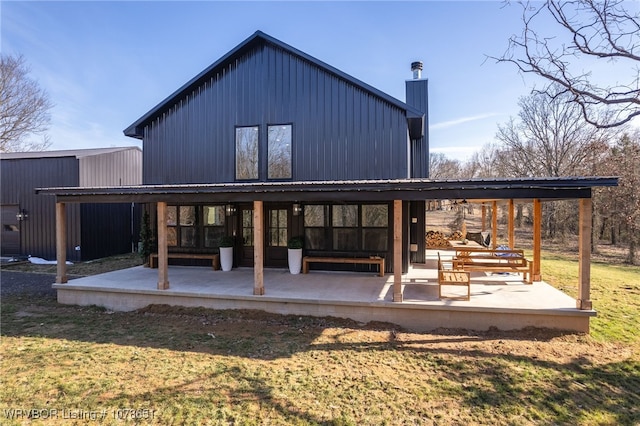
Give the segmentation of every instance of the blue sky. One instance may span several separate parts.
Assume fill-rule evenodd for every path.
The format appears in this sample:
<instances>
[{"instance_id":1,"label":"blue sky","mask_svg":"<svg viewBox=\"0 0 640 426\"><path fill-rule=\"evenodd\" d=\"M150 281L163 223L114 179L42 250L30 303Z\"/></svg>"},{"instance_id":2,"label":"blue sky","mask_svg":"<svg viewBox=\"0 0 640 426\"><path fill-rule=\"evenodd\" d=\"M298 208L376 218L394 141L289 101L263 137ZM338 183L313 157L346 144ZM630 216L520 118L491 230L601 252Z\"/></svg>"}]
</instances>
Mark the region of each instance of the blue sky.
<instances>
[{"instance_id":1,"label":"blue sky","mask_svg":"<svg viewBox=\"0 0 640 426\"><path fill-rule=\"evenodd\" d=\"M182 2L147 1L139 2L114 1L110 2L21 2L4 0L0 4L2 53L22 53L31 67L31 74L49 94L54 104L50 134L53 149L67 149L139 145L139 141L122 135L125 128L201 71L256 31L260 30L337 68L403 101L405 81L411 78L410 63L417 60L425 62L424 77L429 79L431 152L441 152L452 158L465 159L495 137L497 126L518 113L518 98L529 93L536 81L532 76L522 76L511 66L485 59L485 55L499 56L506 49L508 37L521 31L520 7L496 1L324 2L220 2L216 1Z\"/></svg>"}]
</instances>

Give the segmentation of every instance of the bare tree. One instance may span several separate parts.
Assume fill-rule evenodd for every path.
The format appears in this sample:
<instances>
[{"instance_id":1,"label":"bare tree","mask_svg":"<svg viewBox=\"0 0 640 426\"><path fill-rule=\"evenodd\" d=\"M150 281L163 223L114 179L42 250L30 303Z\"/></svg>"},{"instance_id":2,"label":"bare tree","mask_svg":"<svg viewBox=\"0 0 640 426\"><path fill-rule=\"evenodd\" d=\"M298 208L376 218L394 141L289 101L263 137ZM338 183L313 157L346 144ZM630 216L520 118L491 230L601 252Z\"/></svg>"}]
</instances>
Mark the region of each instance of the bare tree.
<instances>
[{"instance_id":1,"label":"bare tree","mask_svg":"<svg viewBox=\"0 0 640 426\"><path fill-rule=\"evenodd\" d=\"M501 147L495 143L486 143L480 150L475 152L467 163L464 168L466 172L470 177L477 178L486 178L509 177L509 174L500 167L503 162L499 160L503 154Z\"/></svg>"},{"instance_id":2,"label":"bare tree","mask_svg":"<svg viewBox=\"0 0 640 426\"><path fill-rule=\"evenodd\" d=\"M429 174L431 179L457 179L461 177L461 166L460 161L448 158L442 153L430 153L429 158Z\"/></svg>"},{"instance_id":3,"label":"bare tree","mask_svg":"<svg viewBox=\"0 0 640 426\"><path fill-rule=\"evenodd\" d=\"M499 167L510 176L533 177L531 176L546 177L574 176L592 171L597 158L606 148L606 143L613 131L585 125L579 107L571 102L569 93L550 98L542 94L538 93L521 98L519 102L520 110L518 119L511 118L509 122L499 127L496 137L503 145L500 157L504 158Z\"/></svg>"},{"instance_id":4,"label":"bare tree","mask_svg":"<svg viewBox=\"0 0 640 426\"><path fill-rule=\"evenodd\" d=\"M17 57L1 54L0 59L0 152L23 151L37 151L46 149L51 143L45 133L48 129L50 121L49 111L52 107L47 94L34 79L28 78L29 70L22 55ZM40 142L33 138L42 136Z\"/></svg>"},{"instance_id":5,"label":"bare tree","mask_svg":"<svg viewBox=\"0 0 640 426\"><path fill-rule=\"evenodd\" d=\"M520 111L517 119L511 118L509 122L499 127L496 138L503 143L500 155L497 156L496 168L513 177L557 177L593 174L596 166L602 159L607 149L607 142L612 129L601 129L585 124L579 107L569 99L570 95L563 94L551 99L542 93L534 93L519 100ZM577 225L574 204L559 201L547 204L543 212L543 226L546 237L563 239L567 234L574 232Z\"/></svg>"},{"instance_id":6,"label":"bare tree","mask_svg":"<svg viewBox=\"0 0 640 426\"><path fill-rule=\"evenodd\" d=\"M625 9L626 5L634 9L634 2L619 0L578 0L571 1L549 0L540 3L524 2L522 18L524 25L522 35L510 37L508 50L496 61L514 63L521 72L537 74L552 84L540 91L552 97L564 96L579 105L585 121L601 128L617 127L640 115L640 73L638 69L640 62L640 17L638 13ZM627 71L626 81L613 83L607 80L621 70ZM598 111L603 108L609 113L603 116ZM549 25L549 18L558 25ZM552 31L548 35L544 30ZM598 67L600 72L593 72Z\"/></svg>"}]
</instances>

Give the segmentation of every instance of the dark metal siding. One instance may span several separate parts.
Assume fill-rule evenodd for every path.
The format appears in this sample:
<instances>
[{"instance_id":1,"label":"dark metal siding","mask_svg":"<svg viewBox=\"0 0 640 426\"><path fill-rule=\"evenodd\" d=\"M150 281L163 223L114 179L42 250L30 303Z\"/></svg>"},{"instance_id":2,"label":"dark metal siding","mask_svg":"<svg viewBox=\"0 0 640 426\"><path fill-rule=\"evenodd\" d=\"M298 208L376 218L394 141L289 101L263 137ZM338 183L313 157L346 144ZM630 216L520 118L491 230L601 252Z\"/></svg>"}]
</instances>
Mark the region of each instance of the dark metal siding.
<instances>
[{"instance_id":1,"label":"dark metal siding","mask_svg":"<svg viewBox=\"0 0 640 426\"><path fill-rule=\"evenodd\" d=\"M81 229L82 243L80 254L82 260L90 260L118 254L130 253L132 249L132 242L137 239L132 220L134 216L131 203L127 204L81 204Z\"/></svg>"},{"instance_id":2,"label":"dark metal siding","mask_svg":"<svg viewBox=\"0 0 640 426\"><path fill-rule=\"evenodd\" d=\"M59 186L61 187L78 186L78 162L75 157L62 157L58 158L2 160L1 165L1 204L17 204L28 212L28 219L21 223L21 237L22 255L30 255L51 260L56 258L55 225L55 197L35 194L34 188ZM80 260L79 255L74 249L75 245L80 245L80 206L75 204L67 204L67 256L69 260Z\"/></svg>"},{"instance_id":3,"label":"dark metal siding","mask_svg":"<svg viewBox=\"0 0 640 426\"><path fill-rule=\"evenodd\" d=\"M303 59L270 45L260 45L230 64L145 127L144 132L144 184L233 182L235 178L235 149L234 130L236 126L260 125L260 180L266 180L266 151L267 125L292 123L293 127L293 181L320 180L384 179L409 178L408 136L406 111L375 96Z\"/></svg>"},{"instance_id":4,"label":"dark metal siding","mask_svg":"<svg viewBox=\"0 0 640 426\"><path fill-rule=\"evenodd\" d=\"M410 259L411 263L425 263L426 259L426 243L425 239L426 221L425 213L426 207L426 201L410 201L410 230L409 241L411 245L417 245L417 251L412 251L410 254Z\"/></svg>"},{"instance_id":5,"label":"dark metal siding","mask_svg":"<svg viewBox=\"0 0 640 426\"><path fill-rule=\"evenodd\" d=\"M424 112L425 116L424 121L424 136L419 139L411 140L411 178L429 178L429 131L428 108L428 80L408 80L406 83L406 103Z\"/></svg>"},{"instance_id":6,"label":"dark metal siding","mask_svg":"<svg viewBox=\"0 0 640 426\"><path fill-rule=\"evenodd\" d=\"M141 183L141 151L136 148L117 152L86 156L77 159L75 155L66 157L25 158L17 159L2 159L1 168L2 185L1 204L15 204L28 212L29 218L22 222L20 230L22 255L30 255L52 260L56 258L55 223L55 197L48 195L36 195L33 189L45 187L61 187L121 185L136 185ZM67 258L72 261L86 260L109 255L124 253L131 250L131 227L138 228L139 224L131 222L130 203L115 205L82 205L69 202L66 206L67 212Z\"/></svg>"},{"instance_id":7,"label":"dark metal siding","mask_svg":"<svg viewBox=\"0 0 640 426\"><path fill-rule=\"evenodd\" d=\"M0 225L2 228L0 231L0 254L3 256L9 256L20 255L20 223L16 216L19 212L19 205L2 204L0 205L1 217Z\"/></svg>"}]
</instances>

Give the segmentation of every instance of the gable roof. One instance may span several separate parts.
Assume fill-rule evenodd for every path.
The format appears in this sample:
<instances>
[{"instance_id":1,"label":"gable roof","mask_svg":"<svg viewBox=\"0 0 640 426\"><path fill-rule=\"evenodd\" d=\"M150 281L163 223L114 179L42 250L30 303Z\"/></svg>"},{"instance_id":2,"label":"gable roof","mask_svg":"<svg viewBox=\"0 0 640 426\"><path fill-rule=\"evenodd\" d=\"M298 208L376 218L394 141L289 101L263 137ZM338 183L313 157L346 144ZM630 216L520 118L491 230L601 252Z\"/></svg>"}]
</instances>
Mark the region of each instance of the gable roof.
<instances>
[{"instance_id":1,"label":"gable roof","mask_svg":"<svg viewBox=\"0 0 640 426\"><path fill-rule=\"evenodd\" d=\"M269 44L281 49L290 54L298 57L313 64L324 71L341 79L407 112L407 118L422 118L425 113L413 107L319 60L260 31L256 31L255 33L215 62L169 96L124 130L124 135L141 139L143 126L169 109L180 99L186 96L210 78L236 58L244 54L260 44Z\"/></svg>"},{"instance_id":2,"label":"gable roof","mask_svg":"<svg viewBox=\"0 0 640 426\"><path fill-rule=\"evenodd\" d=\"M138 147L111 147L109 148L98 148L88 149L66 150L39 151L19 152L15 152L3 153L0 155L0 159L4 160L7 159L30 159L51 158L74 157L78 159L86 157L129 150L142 150Z\"/></svg>"}]
</instances>

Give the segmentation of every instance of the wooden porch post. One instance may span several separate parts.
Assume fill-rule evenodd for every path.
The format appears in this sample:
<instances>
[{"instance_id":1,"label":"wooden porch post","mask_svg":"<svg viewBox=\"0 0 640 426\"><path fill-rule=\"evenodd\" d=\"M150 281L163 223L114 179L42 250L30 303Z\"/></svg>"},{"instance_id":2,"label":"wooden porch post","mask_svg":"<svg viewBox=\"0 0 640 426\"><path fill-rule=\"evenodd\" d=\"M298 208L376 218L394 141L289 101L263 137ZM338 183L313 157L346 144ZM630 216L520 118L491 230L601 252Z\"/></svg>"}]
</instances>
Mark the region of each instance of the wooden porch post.
<instances>
[{"instance_id":1,"label":"wooden porch post","mask_svg":"<svg viewBox=\"0 0 640 426\"><path fill-rule=\"evenodd\" d=\"M394 273L393 296L393 302L403 302L402 285L402 200L394 200L394 214L393 233Z\"/></svg>"},{"instance_id":2,"label":"wooden porch post","mask_svg":"<svg viewBox=\"0 0 640 426\"><path fill-rule=\"evenodd\" d=\"M265 295L264 282L263 264L264 262L264 226L263 201L253 201L253 215L254 237L254 284L253 295Z\"/></svg>"},{"instance_id":3,"label":"wooden porch post","mask_svg":"<svg viewBox=\"0 0 640 426\"><path fill-rule=\"evenodd\" d=\"M509 212L508 213L508 243L511 250L515 250L515 221L514 200L510 198L508 208Z\"/></svg>"},{"instance_id":4,"label":"wooden porch post","mask_svg":"<svg viewBox=\"0 0 640 426\"><path fill-rule=\"evenodd\" d=\"M482 220L481 231L484 232L486 231L486 206L483 202L481 210L482 214Z\"/></svg>"},{"instance_id":5,"label":"wooden porch post","mask_svg":"<svg viewBox=\"0 0 640 426\"><path fill-rule=\"evenodd\" d=\"M592 302L590 298L590 265L591 249L592 227L592 200L589 198L579 200L579 269L578 298L576 301L577 308L583 310L588 310L592 309Z\"/></svg>"},{"instance_id":6,"label":"wooden porch post","mask_svg":"<svg viewBox=\"0 0 640 426\"><path fill-rule=\"evenodd\" d=\"M66 266L67 227L66 226L66 207L65 203L57 202L56 205L56 257L57 265L56 284L63 284L68 282Z\"/></svg>"},{"instance_id":7,"label":"wooden porch post","mask_svg":"<svg viewBox=\"0 0 640 426\"><path fill-rule=\"evenodd\" d=\"M495 250L497 246L497 229L498 225L497 218L498 214L497 201L493 201L492 206L492 248Z\"/></svg>"},{"instance_id":8,"label":"wooden porch post","mask_svg":"<svg viewBox=\"0 0 640 426\"><path fill-rule=\"evenodd\" d=\"M160 290L164 290L169 288L168 272L168 256L167 233L167 202L157 202L157 221L158 227L157 231L158 239L158 281L157 288Z\"/></svg>"},{"instance_id":9,"label":"wooden porch post","mask_svg":"<svg viewBox=\"0 0 640 426\"><path fill-rule=\"evenodd\" d=\"M542 281L541 270L541 237L542 215L542 205L540 199L534 199L533 202L533 269L533 281Z\"/></svg>"}]
</instances>

